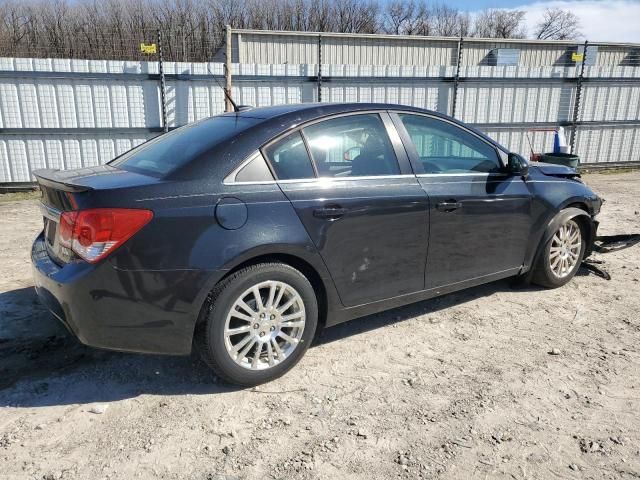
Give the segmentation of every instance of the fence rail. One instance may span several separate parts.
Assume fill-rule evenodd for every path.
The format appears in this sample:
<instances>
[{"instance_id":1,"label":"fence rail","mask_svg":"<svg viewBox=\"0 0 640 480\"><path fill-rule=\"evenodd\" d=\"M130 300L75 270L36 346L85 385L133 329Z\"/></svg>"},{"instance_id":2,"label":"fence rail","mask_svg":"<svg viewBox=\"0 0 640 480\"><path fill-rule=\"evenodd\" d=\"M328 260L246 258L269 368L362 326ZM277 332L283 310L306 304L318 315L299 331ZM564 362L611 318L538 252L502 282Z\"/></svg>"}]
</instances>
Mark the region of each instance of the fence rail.
<instances>
[{"instance_id":1,"label":"fence rail","mask_svg":"<svg viewBox=\"0 0 640 480\"><path fill-rule=\"evenodd\" d=\"M509 148L527 156L532 149L537 152L551 149L553 132L529 130L560 126L567 128L573 150L587 164L630 162L640 161L640 59L635 46L606 46L612 50L595 62L586 60L598 45L582 44L585 55L580 62L570 61L560 48L551 57L545 49L545 64L535 65L530 51L526 65L489 65L476 46L467 46L465 39L448 39L441 48L454 49L451 65L429 65L323 64L323 59L335 57L336 37L327 48L318 34L315 46L318 63L298 64L252 64L232 62L232 52L221 62L199 63L168 61L162 57L166 41L156 32L156 51L147 61L21 58L0 58L0 183L31 181L33 169L90 167L105 162L144 141L167 130L225 111L223 87L229 89L237 103L257 106L318 101L335 102L377 102L406 104L442 112L474 125ZM326 47L331 55L322 54ZM484 51L493 45L483 45Z\"/></svg>"}]
</instances>

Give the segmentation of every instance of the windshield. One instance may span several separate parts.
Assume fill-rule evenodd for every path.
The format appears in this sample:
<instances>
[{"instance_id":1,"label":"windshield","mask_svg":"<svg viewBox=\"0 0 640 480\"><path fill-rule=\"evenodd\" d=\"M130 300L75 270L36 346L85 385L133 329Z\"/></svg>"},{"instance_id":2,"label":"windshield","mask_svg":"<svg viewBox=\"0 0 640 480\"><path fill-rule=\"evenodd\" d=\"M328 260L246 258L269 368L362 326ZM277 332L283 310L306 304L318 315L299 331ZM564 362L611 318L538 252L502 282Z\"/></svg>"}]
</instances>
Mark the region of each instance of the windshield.
<instances>
[{"instance_id":1,"label":"windshield","mask_svg":"<svg viewBox=\"0 0 640 480\"><path fill-rule=\"evenodd\" d=\"M185 165L214 147L223 141L231 138L259 121L255 119L236 116L217 116L176 129L146 142L108 163L112 166L125 170L157 177L163 177L180 167Z\"/></svg>"}]
</instances>

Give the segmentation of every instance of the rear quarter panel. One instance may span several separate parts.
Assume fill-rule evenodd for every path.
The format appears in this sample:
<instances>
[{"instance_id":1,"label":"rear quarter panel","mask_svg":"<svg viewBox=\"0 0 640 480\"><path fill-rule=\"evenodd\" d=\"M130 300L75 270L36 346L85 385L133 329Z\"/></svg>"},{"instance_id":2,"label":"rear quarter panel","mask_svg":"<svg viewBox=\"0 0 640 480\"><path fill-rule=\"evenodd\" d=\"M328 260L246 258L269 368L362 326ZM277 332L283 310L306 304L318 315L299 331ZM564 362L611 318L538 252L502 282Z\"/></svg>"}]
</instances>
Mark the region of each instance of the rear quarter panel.
<instances>
[{"instance_id":1,"label":"rear quarter panel","mask_svg":"<svg viewBox=\"0 0 640 480\"><path fill-rule=\"evenodd\" d=\"M155 218L108 259L111 265L120 271L154 271L158 277L169 272L180 273L179 278L189 278L190 282L178 282L170 289L166 284L156 292L164 304L173 305L179 299L192 305L191 316L195 322L208 293L223 276L239 265L260 256L280 254L292 255L310 264L323 280L328 300L335 298L335 291L326 268L292 206L277 185L273 184L229 185L220 184L216 187L192 187L184 189L185 193L161 194L146 197L142 194L134 200L136 207L152 209ZM246 220L240 223L226 222L219 205L231 203L235 206L231 212L234 216L244 208L246 212ZM146 292L146 298L154 298L153 293Z\"/></svg>"}]
</instances>

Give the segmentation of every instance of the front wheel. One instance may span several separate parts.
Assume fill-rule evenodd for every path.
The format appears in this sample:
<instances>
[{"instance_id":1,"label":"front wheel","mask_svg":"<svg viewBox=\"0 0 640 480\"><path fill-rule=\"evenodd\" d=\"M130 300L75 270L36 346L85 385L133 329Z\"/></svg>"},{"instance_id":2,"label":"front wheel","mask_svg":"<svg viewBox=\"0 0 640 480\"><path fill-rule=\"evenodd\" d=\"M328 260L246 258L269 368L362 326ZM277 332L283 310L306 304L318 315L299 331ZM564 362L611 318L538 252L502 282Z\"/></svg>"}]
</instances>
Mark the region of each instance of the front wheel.
<instances>
[{"instance_id":1,"label":"front wheel","mask_svg":"<svg viewBox=\"0 0 640 480\"><path fill-rule=\"evenodd\" d=\"M312 285L302 273L289 265L278 263L266 263L248 267L238 271L219 284L211 294L205 321L196 334L196 340L203 358L219 376L229 382L245 386L257 385L274 379L284 374L296 364L304 354L315 334L318 312L317 300Z\"/></svg>"},{"instance_id":2,"label":"front wheel","mask_svg":"<svg viewBox=\"0 0 640 480\"><path fill-rule=\"evenodd\" d=\"M537 284L550 288L560 287L571 280L579 268L583 258L586 247L586 240L584 232L579 222L574 219L568 219L559 225L549 241L544 245L535 268L532 280Z\"/></svg>"}]
</instances>

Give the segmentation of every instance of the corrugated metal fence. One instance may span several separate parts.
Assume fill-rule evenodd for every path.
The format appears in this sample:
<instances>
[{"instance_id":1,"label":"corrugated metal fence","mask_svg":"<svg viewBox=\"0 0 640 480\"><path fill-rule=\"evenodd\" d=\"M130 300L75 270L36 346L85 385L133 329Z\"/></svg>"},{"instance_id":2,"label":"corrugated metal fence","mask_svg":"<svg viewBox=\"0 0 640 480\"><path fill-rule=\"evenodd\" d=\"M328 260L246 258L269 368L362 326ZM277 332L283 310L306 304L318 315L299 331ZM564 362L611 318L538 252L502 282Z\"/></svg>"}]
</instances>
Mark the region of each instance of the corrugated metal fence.
<instances>
[{"instance_id":1,"label":"corrugated metal fence","mask_svg":"<svg viewBox=\"0 0 640 480\"><path fill-rule=\"evenodd\" d=\"M589 66L585 65L523 66L452 65L440 66L273 64L232 64L233 96L237 103L257 106L316 101L401 103L440 111L475 125L512 150L528 156L530 150L543 151L551 148L552 133L541 131L526 134L529 129L567 125L570 134L575 129L575 151L588 163L638 161L640 155L640 66L631 65ZM30 181L32 170L46 167L64 169L101 164L163 131L158 62L0 58L0 183ZM225 102L221 85L224 81L224 64L164 62L167 126L171 128L223 112Z\"/></svg>"}]
</instances>

